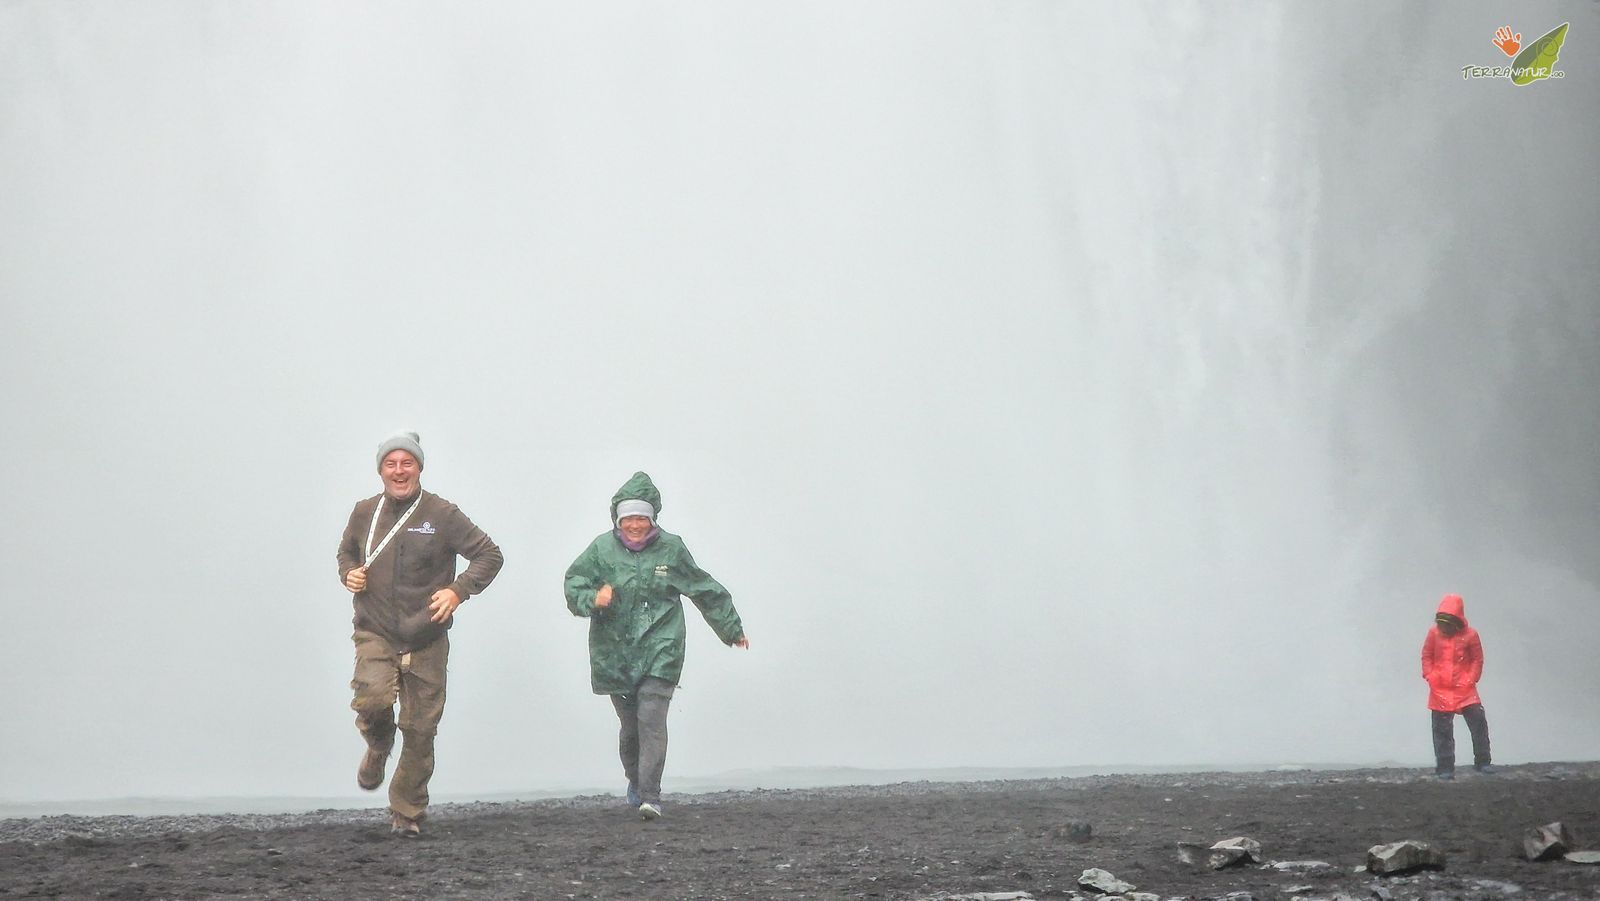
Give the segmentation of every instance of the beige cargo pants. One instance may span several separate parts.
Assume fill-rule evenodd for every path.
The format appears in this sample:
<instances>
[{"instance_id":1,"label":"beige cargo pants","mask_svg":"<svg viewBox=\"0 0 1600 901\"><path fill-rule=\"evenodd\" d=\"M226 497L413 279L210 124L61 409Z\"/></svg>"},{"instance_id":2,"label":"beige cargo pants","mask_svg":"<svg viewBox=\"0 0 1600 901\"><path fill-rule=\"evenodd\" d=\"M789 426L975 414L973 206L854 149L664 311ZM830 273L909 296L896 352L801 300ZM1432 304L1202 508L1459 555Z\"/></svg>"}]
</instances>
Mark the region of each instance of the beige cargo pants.
<instances>
[{"instance_id":1,"label":"beige cargo pants","mask_svg":"<svg viewBox=\"0 0 1600 901\"><path fill-rule=\"evenodd\" d=\"M352 636L355 648L352 709L356 712L356 726L372 750L385 754L391 753L397 727L403 738L400 758L389 781L389 798L391 811L420 820L429 802L428 785L434 770L434 739L445 706L447 661L449 650L448 633L421 649L399 655L383 637L358 629ZM399 702L399 718L396 722L394 705Z\"/></svg>"}]
</instances>

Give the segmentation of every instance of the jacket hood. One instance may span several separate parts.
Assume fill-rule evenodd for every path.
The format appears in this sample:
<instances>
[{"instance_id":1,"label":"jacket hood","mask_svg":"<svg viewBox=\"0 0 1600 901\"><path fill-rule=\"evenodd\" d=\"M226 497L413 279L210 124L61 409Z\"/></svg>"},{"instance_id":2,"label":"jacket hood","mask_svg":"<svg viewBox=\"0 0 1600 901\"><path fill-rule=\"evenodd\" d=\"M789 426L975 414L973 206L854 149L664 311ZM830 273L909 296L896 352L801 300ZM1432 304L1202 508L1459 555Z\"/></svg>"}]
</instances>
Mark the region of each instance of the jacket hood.
<instances>
[{"instance_id":1,"label":"jacket hood","mask_svg":"<svg viewBox=\"0 0 1600 901\"><path fill-rule=\"evenodd\" d=\"M655 518L658 522L661 511L661 495L650 476L642 471L638 471L623 484L612 497L610 504L610 519L615 524L617 507L621 501L637 499L649 503L656 513Z\"/></svg>"},{"instance_id":2,"label":"jacket hood","mask_svg":"<svg viewBox=\"0 0 1600 901\"><path fill-rule=\"evenodd\" d=\"M1467 627L1468 623L1464 615L1464 605L1463 600L1459 595L1447 594L1442 599L1436 612L1450 615L1461 621L1463 627Z\"/></svg>"}]
</instances>

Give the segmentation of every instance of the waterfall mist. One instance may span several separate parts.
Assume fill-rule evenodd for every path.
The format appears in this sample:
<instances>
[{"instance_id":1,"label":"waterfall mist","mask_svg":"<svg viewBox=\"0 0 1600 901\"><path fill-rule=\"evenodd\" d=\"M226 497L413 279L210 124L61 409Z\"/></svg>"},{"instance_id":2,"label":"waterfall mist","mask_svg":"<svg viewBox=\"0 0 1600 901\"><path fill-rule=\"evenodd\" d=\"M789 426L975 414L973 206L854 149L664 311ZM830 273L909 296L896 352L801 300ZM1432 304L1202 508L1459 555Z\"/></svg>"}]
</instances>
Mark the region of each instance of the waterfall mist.
<instances>
[{"instance_id":1,"label":"waterfall mist","mask_svg":"<svg viewBox=\"0 0 1600 901\"><path fill-rule=\"evenodd\" d=\"M1102 4L830 4L756 13L742 5L577 7L480 2L440 6L7 4L0 11L0 453L13 483L0 565L13 577L0 743L0 799L141 795L349 795L360 743L348 721L349 609L332 557L351 504L378 491L369 454L394 427L417 428L429 453L423 485L459 503L506 551L505 573L458 617L435 789L440 795L615 783L612 711L588 690L583 627L562 606L561 572L605 522L609 495L635 468L651 471L666 497L662 520L734 594L754 649L727 653L694 616L667 777L805 764L887 767L1430 762L1418 651L1440 595L1459 592L1487 650L1483 692L1500 760L1591 758L1600 741L1595 612L1600 609L1600 299L1596 4L1521 4L1514 25L1530 35L1571 20L1564 78L1521 87L1462 78L1461 66L1493 63L1501 6Z\"/></svg>"}]
</instances>

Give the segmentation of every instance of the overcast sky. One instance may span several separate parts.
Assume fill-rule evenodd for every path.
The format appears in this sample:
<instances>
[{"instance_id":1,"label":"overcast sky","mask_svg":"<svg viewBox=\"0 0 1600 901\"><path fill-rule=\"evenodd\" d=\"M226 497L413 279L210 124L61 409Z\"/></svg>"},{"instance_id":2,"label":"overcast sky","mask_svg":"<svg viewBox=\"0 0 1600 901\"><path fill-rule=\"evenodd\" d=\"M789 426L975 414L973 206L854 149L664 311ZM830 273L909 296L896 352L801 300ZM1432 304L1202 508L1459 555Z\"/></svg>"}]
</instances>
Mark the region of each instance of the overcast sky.
<instances>
[{"instance_id":1,"label":"overcast sky","mask_svg":"<svg viewBox=\"0 0 1600 901\"><path fill-rule=\"evenodd\" d=\"M1592 759L1600 745L1600 465L1600 180L1600 3L1294 5L1169 3L108 3L0 3L0 462L7 477L0 708L0 800L263 794L350 797L362 745L349 714L350 608L333 556L352 504L379 491L372 452L397 427L421 432L427 488L457 502L504 549L506 569L457 615L435 794L619 784L611 706L589 691L585 624L564 609L563 569L607 523L609 496L637 468L662 487L665 526L733 591L753 649L726 651L692 614L686 671L673 711L668 779L747 767L1432 762L1418 651L1441 594L1461 593L1488 655L1482 689L1498 760ZM1571 21L1556 78L1524 87L1460 72L1507 61L1490 39L1506 23L1529 40Z\"/></svg>"}]
</instances>

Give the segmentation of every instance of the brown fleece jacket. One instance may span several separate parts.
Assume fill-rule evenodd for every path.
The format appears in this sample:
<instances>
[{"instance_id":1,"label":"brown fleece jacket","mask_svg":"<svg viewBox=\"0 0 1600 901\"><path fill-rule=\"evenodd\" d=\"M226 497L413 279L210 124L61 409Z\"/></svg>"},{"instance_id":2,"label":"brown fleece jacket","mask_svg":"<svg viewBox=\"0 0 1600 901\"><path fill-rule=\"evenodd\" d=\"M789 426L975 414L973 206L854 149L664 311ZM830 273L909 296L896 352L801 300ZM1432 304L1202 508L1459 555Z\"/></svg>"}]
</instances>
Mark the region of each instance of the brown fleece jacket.
<instances>
[{"instance_id":1,"label":"brown fleece jacket","mask_svg":"<svg viewBox=\"0 0 1600 901\"><path fill-rule=\"evenodd\" d=\"M368 569L366 588L353 597L355 629L375 633L388 641L399 654L426 647L453 625L453 616L444 623L431 623L428 608L433 592L449 586L463 601L485 590L503 565L503 556L494 542L451 502L424 490L419 508ZM352 569L362 565L366 539L380 494L356 503L337 552L340 581ZM380 515L373 541L377 545L411 503L388 500ZM456 575L457 554L470 562L464 573Z\"/></svg>"}]
</instances>

